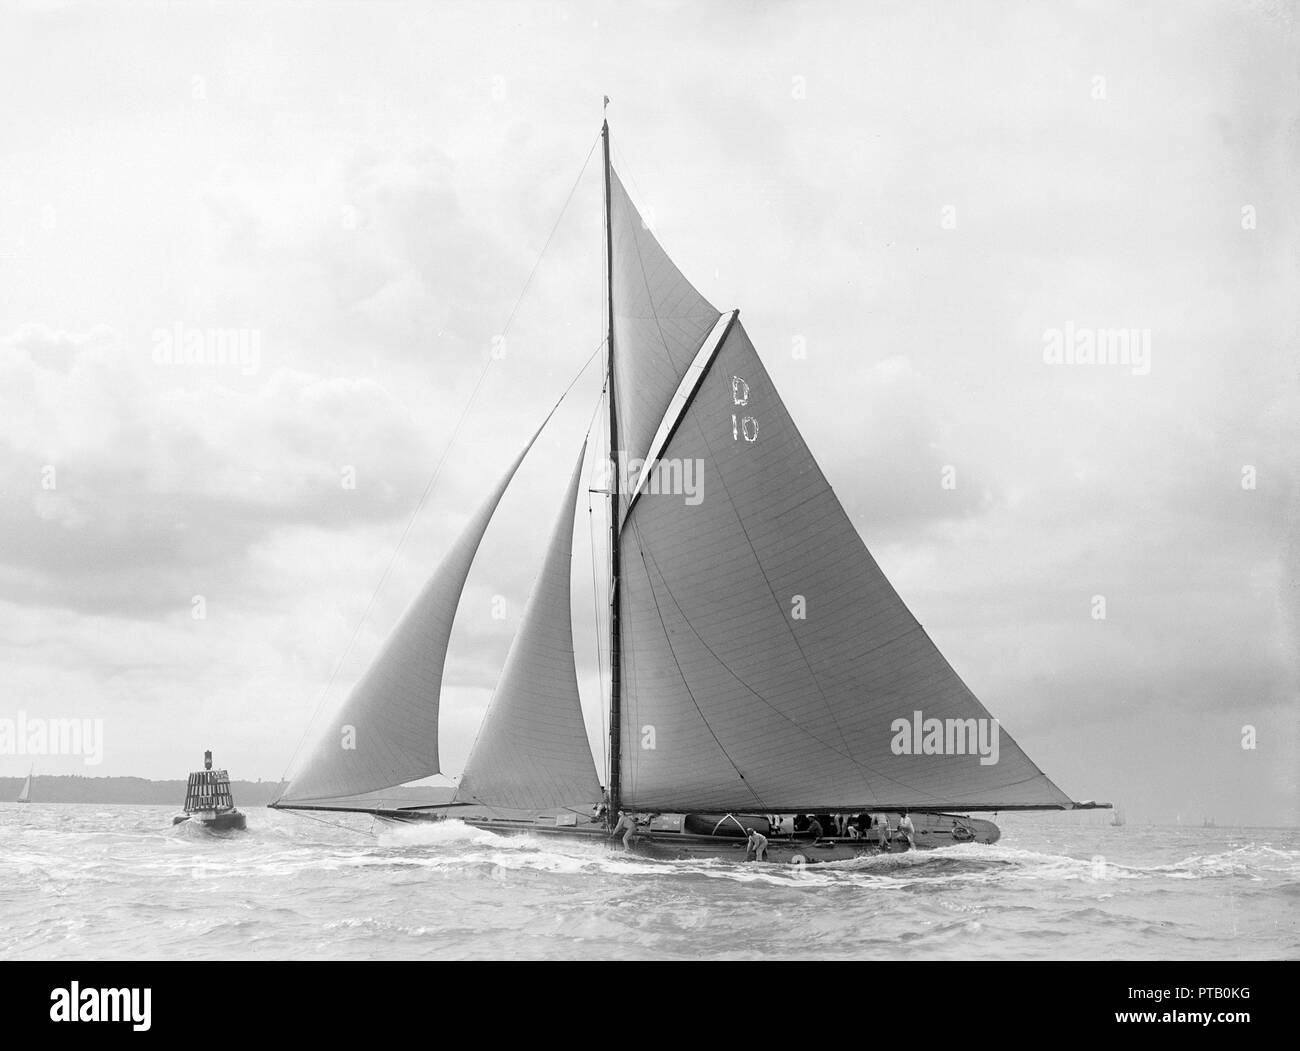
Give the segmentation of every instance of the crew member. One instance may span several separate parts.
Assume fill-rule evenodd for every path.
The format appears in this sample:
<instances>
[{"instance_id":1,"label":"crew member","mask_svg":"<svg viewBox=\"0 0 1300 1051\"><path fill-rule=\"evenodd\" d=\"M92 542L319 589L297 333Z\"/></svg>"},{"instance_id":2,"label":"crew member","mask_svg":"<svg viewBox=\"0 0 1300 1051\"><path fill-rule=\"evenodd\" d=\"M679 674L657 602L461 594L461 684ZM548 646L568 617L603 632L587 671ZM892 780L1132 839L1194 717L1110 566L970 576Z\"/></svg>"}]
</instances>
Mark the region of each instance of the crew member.
<instances>
[{"instance_id":1,"label":"crew member","mask_svg":"<svg viewBox=\"0 0 1300 1051\"><path fill-rule=\"evenodd\" d=\"M620 809L618 822L610 834L611 838L617 836L620 832L624 832L623 841L625 849L630 851L636 830L636 822L634 816L626 811Z\"/></svg>"},{"instance_id":2,"label":"crew member","mask_svg":"<svg viewBox=\"0 0 1300 1051\"><path fill-rule=\"evenodd\" d=\"M816 815L809 815L808 831L812 834L814 846L818 843L823 836L823 829L821 824Z\"/></svg>"},{"instance_id":3,"label":"crew member","mask_svg":"<svg viewBox=\"0 0 1300 1051\"><path fill-rule=\"evenodd\" d=\"M749 861L752 853L755 861L766 861L768 851L767 838L752 827L746 827L747 841L745 861Z\"/></svg>"},{"instance_id":4,"label":"crew member","mask_svg":"<svg viewBox=\"0 0 1300 1051\"><path fill-rule=\"evenodd\" d=\"M915 836L915 829L907 811L903 811L901 814L898 827L900 832L904 837L910 849L916 849Z\"/></svg>"}]
</instances>

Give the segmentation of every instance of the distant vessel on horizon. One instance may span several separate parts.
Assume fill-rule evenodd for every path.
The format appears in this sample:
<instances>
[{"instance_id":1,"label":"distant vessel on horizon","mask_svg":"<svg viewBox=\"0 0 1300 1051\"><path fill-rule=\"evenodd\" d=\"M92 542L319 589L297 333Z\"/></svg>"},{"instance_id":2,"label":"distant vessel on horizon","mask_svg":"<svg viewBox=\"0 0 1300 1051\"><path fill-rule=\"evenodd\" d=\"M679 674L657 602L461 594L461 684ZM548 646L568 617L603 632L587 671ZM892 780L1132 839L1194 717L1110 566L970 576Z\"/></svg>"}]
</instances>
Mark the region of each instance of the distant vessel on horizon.
<instances>
[{"instance_id":1,"label":"distant vessel on horizon","mask_svg":"<svg viewBox=\"0 0 1300 1051\"><path fill-rule=\"evenodd\" d=\"M29 769L29 773L25 779L15 802L27 804L31 802L32 777L34 769L34 765Z\"/></svg>"},{"instance_id":2,"label":"distant vessel on horizon","mask_svg":"<svg viewBox=\"0 0 1300 1051\"><path fill-rule=\"evenodd\" d=\"M1122 807L1116 807L1114 811L1112 819L1110 823L1112 827L1124 827L1126 824L1126 818Z\"/></svg>"}]
</instances>

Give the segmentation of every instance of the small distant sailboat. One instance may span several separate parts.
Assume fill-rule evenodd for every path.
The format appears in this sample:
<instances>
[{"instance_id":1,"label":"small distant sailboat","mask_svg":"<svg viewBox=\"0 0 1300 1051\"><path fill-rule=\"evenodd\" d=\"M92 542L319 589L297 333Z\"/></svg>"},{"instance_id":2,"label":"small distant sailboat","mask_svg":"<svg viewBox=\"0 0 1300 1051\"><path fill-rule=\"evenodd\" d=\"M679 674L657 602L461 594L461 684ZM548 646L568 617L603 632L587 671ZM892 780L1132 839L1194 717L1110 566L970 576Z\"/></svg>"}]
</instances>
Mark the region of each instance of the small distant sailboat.
<instances>
[{"instance_id":1,"label":"small distant sailboat","mask_svg":"<svg viewBox=\"0 0 1300 1051\"><path fill-rule=\"evenodd\" d=\"M27 804L31 802L31 796L32 778L34 767L32 767L24 781L18 796L15 802Z\"/></svg>"},{"instance_id":2,"label":"small distant sailboat","mask_svg":"<svg viewBox=\"0 0 1300 1051\"><path fill-rule=\"evenodd\" d=\"M1114 811L1110 824L1114 827L1124 827L1126 824L1126 818L1122 808L1117 807Z\"/></svg>"},{"instance_id":3,"label":"small distant sailboat","mask_svg":"<svg viewBox=\"0 0 1300 1051\"><path fill-rule=\"evenodd\" d=\"M209 749L205 754L204 770L190 773L188 782L183 814L175 816L173 825L192 820L213 831L242 830L246 828L246 816L234 806L229 777L227 770L212 770L212 753Z\"/></svg>"},{"instance_id":4,"label":"small distant sailboat","mask_svg":"<svg viewBox=\"0 0 1300 1051\"><path fill-rule=\"evenodd\" d=\"M723 314L698 292L661 247L611 166L608 122L603 125L605 246L607 469L608 545L603 585L608 646L598 646L609 727L608 764L600 778L588 744L575 667L570 598L574 520L586 445L578 452L531 596L462 776L451 798L410 784L441 772L438 725L444 663L461 594L481 540L536 433L491 490L272 807L361 812L399 820L458 819L487 830L605 841L618 814L636 823L630 846L653 857L739 857L749 827L767 838L771 860L798 864L875 852L998 840L996 824L967 816L972 811L1090 809L1107 805L1074 801L1041 771L963 682L892 587L859 535L792 419L735 310ZM680 481L688 465L703 482L699 500L682 499ZM976 733L999 733L999 754L977 754ZM827 411L857 411L829 391Z\"/></svg>"},{"instance_id":5,"label":"small distant sailboat","mask_svg":"<svg viewBox=\"0 0 1300 1051\"><path fill-rule=\"evenodd\" d=\"M1212 817L1208 817L1203 820L1202 827L1208 829L1217 828L1217 821Z\"/></svg>"}]
</instances>

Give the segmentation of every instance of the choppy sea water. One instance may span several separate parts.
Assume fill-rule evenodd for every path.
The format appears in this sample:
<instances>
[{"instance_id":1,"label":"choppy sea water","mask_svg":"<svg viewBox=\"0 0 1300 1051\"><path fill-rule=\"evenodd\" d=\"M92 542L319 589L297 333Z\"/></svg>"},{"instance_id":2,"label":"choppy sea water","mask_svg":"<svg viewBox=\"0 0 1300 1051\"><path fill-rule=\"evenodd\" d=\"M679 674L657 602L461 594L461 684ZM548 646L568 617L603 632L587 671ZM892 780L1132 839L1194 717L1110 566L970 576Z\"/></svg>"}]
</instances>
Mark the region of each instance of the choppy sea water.
<instances>
[{"instance_id":1,"label":"choppy sea water","mask_svg":"<svg viewBox=\"0 0 1300 1051\"><path fill-rule=\"evenodd\" d=\"M0 804L0 959L100 958L441 959L487 958L1238 959L1300 957L1300 830L1108 826L1092 815L1002 815L1003 840L993 846L972 845L794 869L720 861L656 862L581 843L497 836L459 824L393 826L350 817L340 824L252 808L247 832L215 834L169 823L175 810L159 807Z\"/></svg>"}]
</instances>

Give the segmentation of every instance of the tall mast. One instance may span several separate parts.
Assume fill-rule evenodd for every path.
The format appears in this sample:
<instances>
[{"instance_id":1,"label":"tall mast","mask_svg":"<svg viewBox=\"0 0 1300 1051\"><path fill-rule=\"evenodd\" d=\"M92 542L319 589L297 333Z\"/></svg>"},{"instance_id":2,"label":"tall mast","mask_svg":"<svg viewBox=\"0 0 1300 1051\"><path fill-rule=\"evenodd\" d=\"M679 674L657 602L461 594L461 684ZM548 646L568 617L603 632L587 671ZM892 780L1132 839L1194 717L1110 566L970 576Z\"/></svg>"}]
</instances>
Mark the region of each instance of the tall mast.
<instances>
[{"instance_id":1,"label":"tall mast","mask_svg":"<svg viewBox=\"0 0 1300 1051\"><path fill-rule=\"evenodd\" d=\"M608 785L610 816L616 814L621 804L621 697L620 575L620 471L615 386L614 357L613 246L612 241L611 170L609 124L605 119L602 129L604 166L607 296L608 319L607 340L607 379L609 416L610 512L611 573L610 648L611 673L609 770Z\"/></svg>"}]
</instances>

